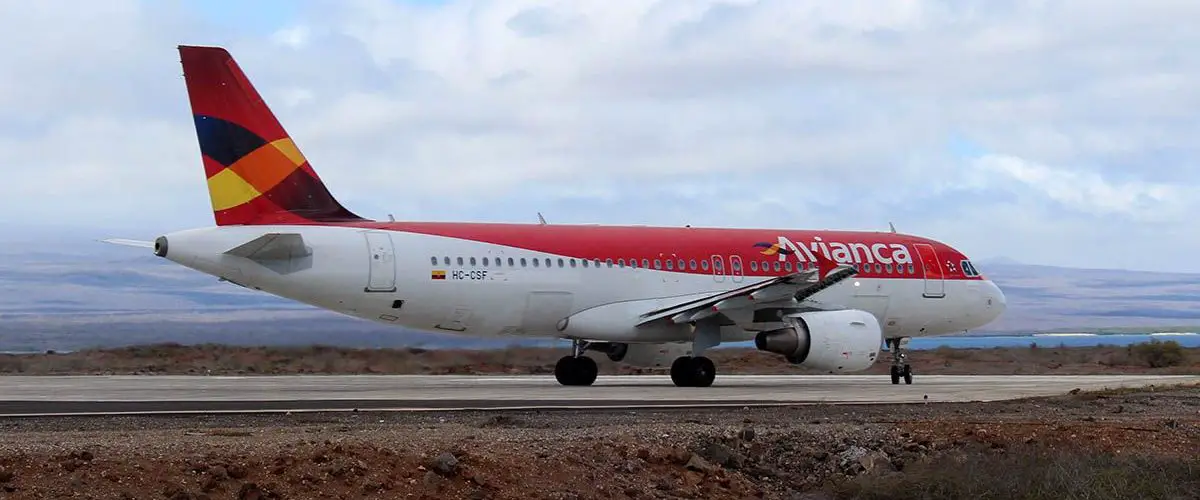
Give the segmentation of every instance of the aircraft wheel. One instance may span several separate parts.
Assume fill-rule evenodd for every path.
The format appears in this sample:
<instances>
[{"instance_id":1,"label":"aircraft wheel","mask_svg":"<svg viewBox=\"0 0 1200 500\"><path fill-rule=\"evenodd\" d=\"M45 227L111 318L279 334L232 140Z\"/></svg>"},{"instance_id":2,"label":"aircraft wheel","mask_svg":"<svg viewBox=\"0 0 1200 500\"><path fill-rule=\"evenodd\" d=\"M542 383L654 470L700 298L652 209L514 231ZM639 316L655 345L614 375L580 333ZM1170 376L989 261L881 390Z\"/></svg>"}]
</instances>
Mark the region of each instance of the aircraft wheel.
<instances>
[{"instance_id":1,"label":"aircraft wheel","mask_svg":"<svg viewBox=\"0 0 1200 500\"><path fill-rule=\"evenodd\" d=\"M906 385L911 385L913 382L913 376L911 368L909 365L905 365L902 371L904 380Z\"/></svg>"},{"instance_id":2,"label":"aircraft wheel","mask_svg":"<svg viewBox=\"0 0 1200 500\"><path fill-rule=\"evenodd\" d=\"M684 357L676 358L671 367L671 378L674 384L679 387L710 387L715 380L716 368L711 359L704 357Z\"/></svg>"},{"instance_id":3,"label":"aircraft wheel","mask_svg":"<svg viewBox=\"0 0 1200 500\"><path fill-rule=\"evenodd\" d=\"M900 380L900 371L898 366L894 365L890 367L890 373L891 383L894 385L898 385Z\"/></svg>"},{"instance_id":4,"label":"aircraft wheel","mask_svg":"<svg viewBox=\"0 0 1200 500\"><path fill-rule=\"evenodd\" d=\"M573 356L565 356L556 363L555 370L555 375L556 379L561 385L568 386L585 386L592 385L595 381L598 375L598 366L594 359L584 356L577 357Z\"/></svg>"}]
</instances>

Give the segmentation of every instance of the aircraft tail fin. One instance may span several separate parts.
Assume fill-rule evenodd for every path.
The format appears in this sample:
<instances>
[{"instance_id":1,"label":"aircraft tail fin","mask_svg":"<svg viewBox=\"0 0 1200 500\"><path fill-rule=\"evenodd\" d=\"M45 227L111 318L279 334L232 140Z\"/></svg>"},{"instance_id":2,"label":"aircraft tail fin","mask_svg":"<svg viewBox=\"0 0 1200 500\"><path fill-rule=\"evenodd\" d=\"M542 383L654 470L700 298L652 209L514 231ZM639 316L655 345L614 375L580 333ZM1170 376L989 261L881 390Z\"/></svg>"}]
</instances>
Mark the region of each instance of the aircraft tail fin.
<instances>
[{"instance_id":1,"label":"aircraft tail fin","mask_svg":"<svg viewBox=\"0 0 1200 500\"><path fill-rule=\"evenodd\" d=\"M215 219L218 225L249 225L364 220L345 208L334 198L230 54L222 47L178 46Z\"/></svg>"}]
</instances>

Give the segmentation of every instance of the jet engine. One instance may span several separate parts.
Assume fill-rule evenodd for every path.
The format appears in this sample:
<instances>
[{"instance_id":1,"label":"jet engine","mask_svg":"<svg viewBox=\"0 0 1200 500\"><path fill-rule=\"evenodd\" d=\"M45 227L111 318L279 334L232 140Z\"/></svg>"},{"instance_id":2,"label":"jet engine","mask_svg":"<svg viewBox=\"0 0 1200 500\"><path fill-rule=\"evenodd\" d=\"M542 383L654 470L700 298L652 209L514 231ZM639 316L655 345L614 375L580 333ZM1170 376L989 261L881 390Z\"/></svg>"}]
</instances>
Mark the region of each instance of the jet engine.
<instances>
[{"instance_id":1,"label":"jet engine","mask_svg":"<svg viewBox=\"0 0 1200 500\"><path fill-rule=\"evenodd\" d=\"M754 340L757 349L783 355L792 363L833 373L862 371L870 367L877 359L883 339L881 327L873 314L860 310L839 310L835 311L814 311L789 315L783 318L786 327L759 333Z\"/></svg>"}]
</instances>

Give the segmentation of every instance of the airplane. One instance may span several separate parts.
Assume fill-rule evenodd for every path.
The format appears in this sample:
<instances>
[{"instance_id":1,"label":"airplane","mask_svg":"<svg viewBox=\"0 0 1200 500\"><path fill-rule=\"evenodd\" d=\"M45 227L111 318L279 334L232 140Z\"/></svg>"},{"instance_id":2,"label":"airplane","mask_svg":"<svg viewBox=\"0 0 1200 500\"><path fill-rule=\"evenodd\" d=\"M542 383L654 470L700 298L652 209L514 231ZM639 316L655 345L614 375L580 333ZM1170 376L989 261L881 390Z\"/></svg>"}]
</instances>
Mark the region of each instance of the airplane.
<instances>
[{"instance_id":1,"label":"airplane","mask_svg":"<svg viewBox=\"0 0 1200 500\"><path fill-rule=\"evenodd\" d=\"M234 284L347 315L412 330L484 337L569 339L572 349L555 364L555 379L564 386L593 386L599 367L588 351L605 354L612 362L668 370L675 387L709 387L715 382L716 365L704 354L722 344L748 342L795 365L835 374L866 370L876 362L885 344L891 352L891 383L914 383L905 347L912 337L941 335L981 327L996 319L1007 307L1003 293L961 251L933 239L891 231L764 229L575 224L513 223L387 221L364 218L339 204L226 48L179 45L179 54L216 225L172 232L148 241L113 239L111 243L150 248L156 256Z\"/></svg>"}]
</instances>

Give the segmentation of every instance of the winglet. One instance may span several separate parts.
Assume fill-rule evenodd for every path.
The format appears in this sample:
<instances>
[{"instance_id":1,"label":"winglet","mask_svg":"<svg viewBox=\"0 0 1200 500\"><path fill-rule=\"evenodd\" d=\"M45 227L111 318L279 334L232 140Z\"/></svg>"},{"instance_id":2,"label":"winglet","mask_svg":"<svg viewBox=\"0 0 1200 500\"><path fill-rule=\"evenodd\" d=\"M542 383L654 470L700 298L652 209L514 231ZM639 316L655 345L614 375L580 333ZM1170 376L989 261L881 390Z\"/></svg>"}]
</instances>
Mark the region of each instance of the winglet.
<instances>
[{"instance_id":1,"label":"winglet","mask_svg":"<svg viewBox=\"0 0 1200 500\"><path fill-rule=\"evenodd\" d=\"M818 271L818 280L826 278L834 270L838 267L837 263L824 256L821 252L815 252L815 257L817 261Z\"/></svg>"}]
</instances>

